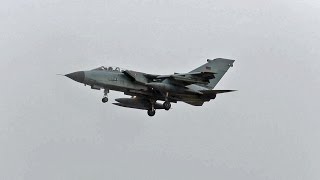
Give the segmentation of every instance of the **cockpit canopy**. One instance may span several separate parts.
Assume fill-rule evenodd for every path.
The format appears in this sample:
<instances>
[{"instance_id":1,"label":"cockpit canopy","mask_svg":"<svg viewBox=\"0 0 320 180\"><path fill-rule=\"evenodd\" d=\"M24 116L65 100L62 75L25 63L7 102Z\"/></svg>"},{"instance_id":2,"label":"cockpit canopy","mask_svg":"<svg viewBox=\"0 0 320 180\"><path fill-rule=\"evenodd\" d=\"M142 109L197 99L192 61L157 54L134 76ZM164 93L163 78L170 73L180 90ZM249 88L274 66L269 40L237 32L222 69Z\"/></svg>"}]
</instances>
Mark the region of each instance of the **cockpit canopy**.
<instances>
[{"instance_id":1,"label":"cockpit canopy","mask_svg":"<svg viewBox=\"0 0 320 180\"><path fill-rule=\"evenodd\" d=\"M103 66L99 67L92 70L106 71L111 71L122 72L125 70L118 68L120 67L116 67L108 66L110 67Z\"/></svg>"}]
</instances>

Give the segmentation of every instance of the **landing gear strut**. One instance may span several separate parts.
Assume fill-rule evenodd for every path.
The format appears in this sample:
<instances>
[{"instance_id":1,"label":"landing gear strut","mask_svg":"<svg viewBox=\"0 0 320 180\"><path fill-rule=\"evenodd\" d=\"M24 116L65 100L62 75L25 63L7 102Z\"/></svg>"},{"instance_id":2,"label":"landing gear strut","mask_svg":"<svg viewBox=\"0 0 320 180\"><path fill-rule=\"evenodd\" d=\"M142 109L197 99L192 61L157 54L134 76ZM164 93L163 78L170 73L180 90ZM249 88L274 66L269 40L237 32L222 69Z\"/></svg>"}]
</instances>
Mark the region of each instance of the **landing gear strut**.
<instances>
[{"instance_id":1,"label":"landing gear strut","mask_svg":"<svg viewBox=\"0 0 320 180\"><path fill-rule=\"evenodd\" d=\"M163 108L167 111L171 108L171 104L168 100L169 93L167 91L165 98L165 102L163 104Z\"/></svg>"},{"instance_id":2,"label":"landing gear strut","mask_svg":"<svg viewBox=\"0 0 320 180\"><path fill-rule=\"evenodd\" d=\"M154 106L155 102L151 100L150 99L151 107L152 108L148 109L147 113L150 117L154 116L156 112Z\"/></svg>"},{"instance_id":3,"label":"landing gear strut","mask_svg":"<svg viewBox=\"0 0 320 180\"><path fill-rule=\"evenodd\" d=\"M104 103L108 102L108 97L109 89L105 89L104 91L104 95L102 99L103 104Z\"/></svg>"}]
</instances>

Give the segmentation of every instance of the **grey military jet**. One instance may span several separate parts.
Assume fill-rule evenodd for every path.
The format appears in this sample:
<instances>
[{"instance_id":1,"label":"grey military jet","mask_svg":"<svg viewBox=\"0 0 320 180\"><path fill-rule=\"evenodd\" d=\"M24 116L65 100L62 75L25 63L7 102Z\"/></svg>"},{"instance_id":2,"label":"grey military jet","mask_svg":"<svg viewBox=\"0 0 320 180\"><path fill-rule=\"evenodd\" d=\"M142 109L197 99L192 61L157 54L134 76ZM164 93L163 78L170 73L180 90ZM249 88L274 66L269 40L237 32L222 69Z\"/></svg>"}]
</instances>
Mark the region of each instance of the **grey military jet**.
<instances>
[{"instance_id":1,"label":"grey military jet","mask_svg":"<svg viewBox=\"0 0 320 180\"><path fill-rule=\"evenodd\" d=\"M120 68L106 67L103 66L92 70L75 72L64 75L71 79L97 90L104 89L104 95L101 102L105 103L108 102L108 96L109 90L124 92L123 94L133 96L130 98L124 98L114 99L118 102L112 104L119 106L130 108L146 110L149 116L154 116L157 109L164 109L168 111L171 107L171 103L175 103L181 101L194 106L202 106L204 103L216 98L216 94L231 92L235 90L213 90L214 88L230 67L233 67L234 60L220 58L212 60L207 59L207 63L188 73L176 73L169 75L157 75L128 70L121 70ZM163 103L158 103L157 100L164 101Z\"/></svg>"}]
</instances>

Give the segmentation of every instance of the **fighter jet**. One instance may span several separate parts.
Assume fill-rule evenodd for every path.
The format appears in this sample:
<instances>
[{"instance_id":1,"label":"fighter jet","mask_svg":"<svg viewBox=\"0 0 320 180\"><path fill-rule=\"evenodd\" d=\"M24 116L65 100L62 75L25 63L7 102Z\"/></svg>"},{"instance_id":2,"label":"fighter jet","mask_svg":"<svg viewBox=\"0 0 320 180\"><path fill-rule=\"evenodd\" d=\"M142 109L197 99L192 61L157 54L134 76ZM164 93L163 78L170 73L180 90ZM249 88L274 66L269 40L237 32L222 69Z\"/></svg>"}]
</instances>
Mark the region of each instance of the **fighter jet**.
<instances>
[{"instance_id":1,"label":"fighter jet","mask_svg":"<svg viewBox=\"0 0 320 180\"><path fill-rule=\"evenodd\" d=\"M214 88L228 70L229 68L233 66L234 60L219 58L211 60L208 58L207 63L187 73L176 73L168 75L162 75L150 74L129 70L123 70L117 67L116 68L103 66L87 71L79 71L64 75L75 81L91 87L91 89L99 90L104 89L104 95L101 102L105 103L108 102L108 94L110 90L119 91L127 95L131 96L131 98L123 98L115 99L116 103L112 103L118 106L137 109L147 110L147 114L150 116L154 116L156 112L156 109L163 109L167 111L171 109L171 103L175 103L181 101L194 106L202 106L204 103L216 98L216 94L231 92L236 90L214 90ZM156 101L164 101L161 103Z\"/></svg>"}]
</instances>

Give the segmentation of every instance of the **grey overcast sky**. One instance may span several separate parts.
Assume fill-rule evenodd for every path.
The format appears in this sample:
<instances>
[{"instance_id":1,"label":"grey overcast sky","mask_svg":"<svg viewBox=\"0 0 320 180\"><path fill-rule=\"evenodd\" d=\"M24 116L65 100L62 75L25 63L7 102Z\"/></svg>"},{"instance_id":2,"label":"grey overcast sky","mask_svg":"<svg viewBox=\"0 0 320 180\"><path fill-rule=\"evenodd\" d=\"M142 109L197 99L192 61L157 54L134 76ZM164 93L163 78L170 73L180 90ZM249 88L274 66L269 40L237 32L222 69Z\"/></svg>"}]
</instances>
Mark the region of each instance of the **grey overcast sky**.
<instances>
[{"instance_id":1,"label":"grey overcast sky","mask_svg":"<svg viewBox=\"0 0 320 180\"><path fill-rule=\"evenodd\" d=\"M265 180L318 180L320 176L320 120L319 116L320 68L320 0L242 0L178 0L172 1L124 0L120 1L112 0L1 0L0 10L0 180L44 180L131 179L143 180L156 179L174 180L178 179ZM103 65L111 65L150 73L165 74L176 72L187 72L205 63L207 58L218 57L236 59L235 63L218 85L216 89L238 89L238 92L221 95L215 100L199 108L182 103L174 104L171 112L158 111L155 117L149 118L145 111L123 108L101 103L102 91L96 91L56 74L90 69ZM117 97L124 97L123 93L111 92L110 96L111 102Z\"/></svg>"}]
</instances>

